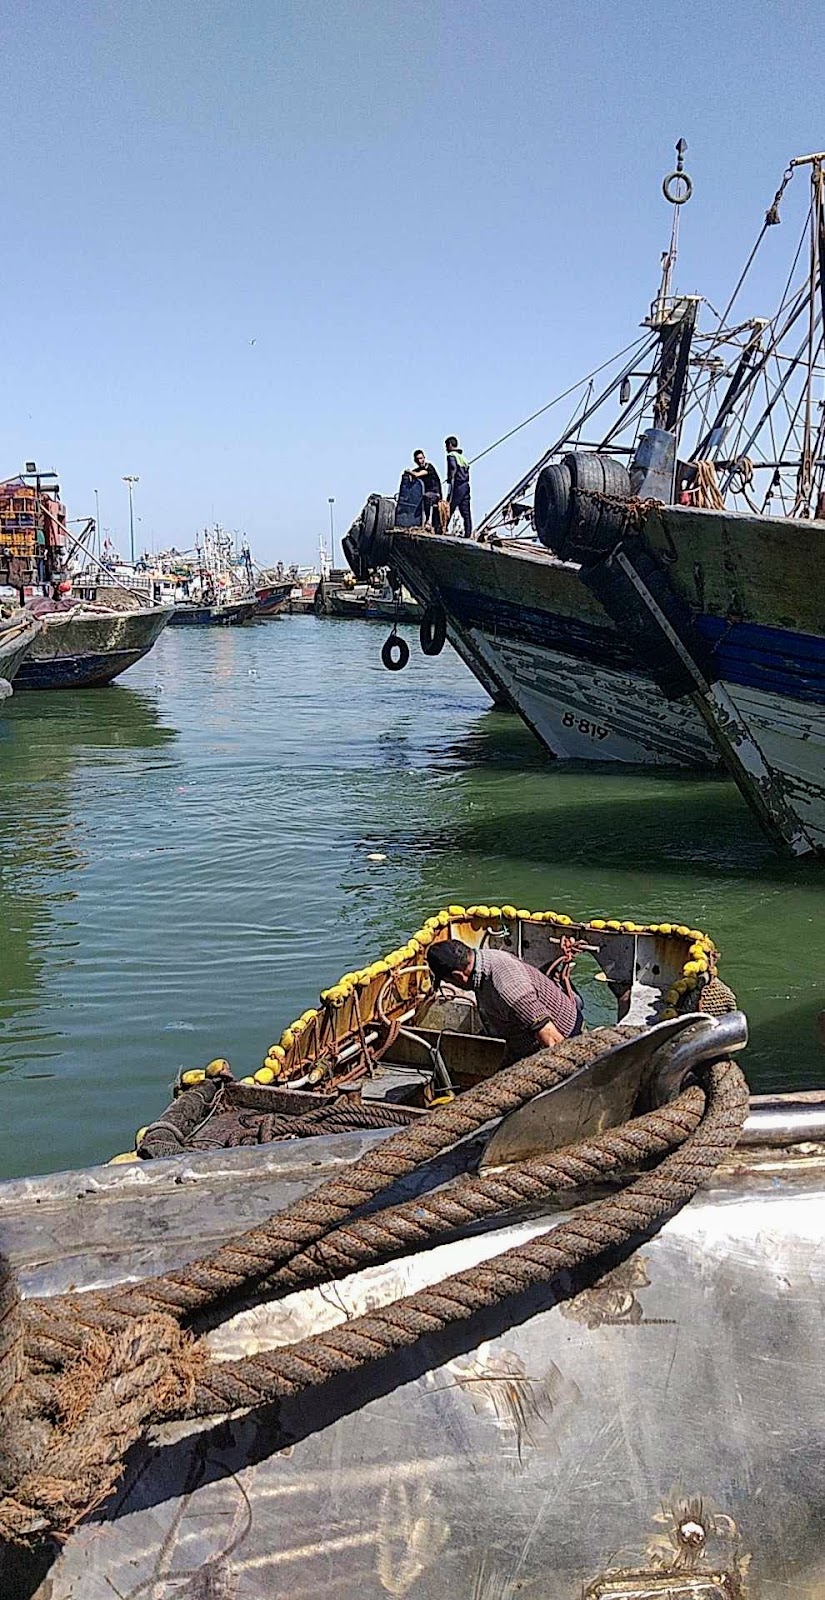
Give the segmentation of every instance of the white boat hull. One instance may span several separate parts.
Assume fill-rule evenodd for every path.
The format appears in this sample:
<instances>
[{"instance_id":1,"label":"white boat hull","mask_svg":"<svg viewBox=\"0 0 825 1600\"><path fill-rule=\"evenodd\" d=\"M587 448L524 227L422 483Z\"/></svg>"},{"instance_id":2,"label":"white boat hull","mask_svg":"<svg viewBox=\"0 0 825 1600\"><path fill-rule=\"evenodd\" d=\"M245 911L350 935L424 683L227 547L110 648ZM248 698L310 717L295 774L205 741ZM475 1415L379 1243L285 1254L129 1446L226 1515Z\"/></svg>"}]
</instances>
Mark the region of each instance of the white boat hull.
<instances>
[{"instance_id":1,"label":"white boat hull","mask_svg":"<svg viewBox=\"0 0 825 1600\"><path fill-rule=\"evenodd\" d=\"M501 685L516 709L547 749L558 759L596 761L645 766L685 765L701 768L717 764L720 759L693 703L666 701L654 683L638 674L596 666L553 650L501 637L492 637L475 628L469 632L475 655Z\"/></svg>"}]
</instances>

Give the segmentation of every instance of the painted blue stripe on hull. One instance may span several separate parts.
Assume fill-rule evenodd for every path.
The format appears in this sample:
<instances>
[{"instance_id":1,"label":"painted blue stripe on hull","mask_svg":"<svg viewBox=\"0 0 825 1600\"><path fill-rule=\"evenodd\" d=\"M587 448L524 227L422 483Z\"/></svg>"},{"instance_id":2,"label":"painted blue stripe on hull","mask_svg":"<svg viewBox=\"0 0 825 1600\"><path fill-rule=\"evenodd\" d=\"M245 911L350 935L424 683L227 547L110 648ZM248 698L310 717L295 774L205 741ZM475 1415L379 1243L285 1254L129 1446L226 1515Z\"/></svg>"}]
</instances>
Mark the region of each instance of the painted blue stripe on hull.
<instances>
[{"instance_id":1,"label":"painted blue stripe on hull","mask_svg":"<svg viewBox=\"0 0 825 1600\"><path fill-rule=\"evenodd\" d=\"M724 619L704 613L694 619L696 630L713 646L713 658L721 679L808 703L825 703L825 638L747 622L730 624ZM476 627L517 643L547 648L593 664L645 678L651 676L641 666L619 632L610 624L563 616L546 609L525 607L500 597L446 585L442 591L444 605L462 627Z\"/></svg>"},{"instance_id":2,"label":"painted blue stripe on hull","mask_svg":"<svg viewBox=\"0 0 825 1600\"><path fill-rule=\"evenodd\" d=\"M650 676L640 668L627 644L606 619L603 626L543 609L525 607L498 597L492 597L479 592L445 586L441 591L445 607L463 627L476 627L513 641L558 651L578 659L636 675Z\"/></svg>"},{"instance_id":3,"label":"painted blue stripe on hull","mask_svg":"<svg viewBox=\"0 0 825 1600\"><path fill-rule=\"evenodd\" d=\"M713 660L720 677L729 682L808 703L825 703L825 638L747 622L730 624L724 619L706 614L696 618L696 630L713 646Z\"/></svg>"}]
</instances>

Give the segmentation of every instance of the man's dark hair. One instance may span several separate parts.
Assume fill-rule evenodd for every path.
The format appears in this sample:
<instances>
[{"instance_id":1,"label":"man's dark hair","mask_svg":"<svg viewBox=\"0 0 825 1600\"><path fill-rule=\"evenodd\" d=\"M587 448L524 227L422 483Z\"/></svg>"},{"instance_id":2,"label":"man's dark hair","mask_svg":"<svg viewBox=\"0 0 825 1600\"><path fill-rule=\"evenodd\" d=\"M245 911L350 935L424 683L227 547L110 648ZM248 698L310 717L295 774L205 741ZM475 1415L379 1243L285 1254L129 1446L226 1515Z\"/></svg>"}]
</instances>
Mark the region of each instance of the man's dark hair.
<instances>
[{"instance_id":1,"label":"man's dark hair","mask_svg":"<svg viewBox=\"0 0 825 1600\"><path fill-rule=\"evenodd\" d=\"M456 437L451 435L445 439L445 447L447 450L458 449L459 445L459 441Z\"/></svg>"},{"instance_id":2,"label":"man's dark hair","mask_svg":"<svg viewBox=\"0 0 825 1600\"><path fill-rule=\"evenodd\" d=\"M451 939L437 942L430 946L427 952L427 960L436 985L444 981L449 981L455 971L464 971L473 953L471 947L458 940Z\"/></svg>"},{"instance_id":3,"label":"man's dark hair","mask_svg":"<svg viewBox=\"0 0 825 1600\"><path fill-rule=\"evenodd\" d=\"M426 452L422 449L419 448L413 451L413 458L416 459L419 455L424 457L426 462Z\"/></svg>"}]
</instances>

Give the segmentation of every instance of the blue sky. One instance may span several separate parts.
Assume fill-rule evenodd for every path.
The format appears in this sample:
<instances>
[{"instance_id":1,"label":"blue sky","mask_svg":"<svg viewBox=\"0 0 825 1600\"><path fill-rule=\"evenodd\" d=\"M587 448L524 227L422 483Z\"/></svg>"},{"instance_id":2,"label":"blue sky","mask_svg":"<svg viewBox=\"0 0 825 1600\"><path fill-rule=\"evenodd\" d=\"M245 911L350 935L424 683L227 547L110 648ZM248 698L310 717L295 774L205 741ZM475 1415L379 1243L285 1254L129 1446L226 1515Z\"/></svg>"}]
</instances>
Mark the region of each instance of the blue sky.
<instances>
[{"instance_id":1,"label":"blue sky","mask_svg":"<svg viewBox=\"0 0 825 1600\"><path fill-rule=\"evenodd\" d=\"M4 18L2 124L6 197L0 314L5 322L0 471L11 474L28 458L59 469L70 516L92 513L98 487L103 523L122 544L128 518L123 473L137 473L138 533L147 545L191 545L198 527L214 520L247 532L257 558L312 559L334 495L338 537L373 488L392 492L411 449L420 444L439 461L444 434L455 431L472 455L632 337L654 291L670 218L659 184L683 135L696 194L684 215L678 285L723 303L789 157L825 146L821 83L822 4L571 2L524 0L128 0L21 0ZM477 467L473 496L479 513L545 446L550 425L539 422ZM777 260L785 259L804 197L800 179L787 220L768 240Z\"/></svg>"}]
</instances>

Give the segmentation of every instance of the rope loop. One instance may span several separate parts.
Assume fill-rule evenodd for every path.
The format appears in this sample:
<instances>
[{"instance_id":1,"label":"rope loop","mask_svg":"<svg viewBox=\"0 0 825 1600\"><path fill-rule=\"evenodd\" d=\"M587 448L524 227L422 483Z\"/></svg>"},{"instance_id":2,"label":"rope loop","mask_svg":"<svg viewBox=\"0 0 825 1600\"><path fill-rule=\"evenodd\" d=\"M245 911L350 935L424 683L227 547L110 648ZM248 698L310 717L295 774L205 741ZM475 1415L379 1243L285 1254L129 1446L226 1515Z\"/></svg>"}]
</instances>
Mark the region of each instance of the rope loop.
<instances>
[{"instance_id":1,"label":"rope loop","mask_svg":"<svg viewBox=\"0 0 825 1600\"><path fill-rule=\"evenodd\" d=\"M222 1414L294 1395L384 1358L531 1287L558 1281L557 1300L576 1293L575 1270L659 1226L695 1194L735 1145L748 1109L748 1089L740 1069L730 1061L711 1065L671 1103L560 1151L493 1172L464 1171L447 1183L427 1170L435 1158L567 1078L628 1037L627 1028L595 1029L509 1066L395 1133L305 1196L208 1255L161 1277L113 1289L32 1301L21 1309L26 1351L20 1353L21 1312L11 1274L0 1271L0 1450L0 1539L29 1542L47 1531L63 1536L108 1497L122 1476L125 1454L154 1421ZM484 1219L503 1219L526 1205L536 1209L560 1192L610 1181L608 1193L529 1239L443 1281L321 1333L240 1360L218 1361L183 1323L214 1322L256 1297L302 1288L423 1247ZM420 1168L422 1181L414 1199L390 1204L387 1192Z\"/></svg>"}]
</instances>

